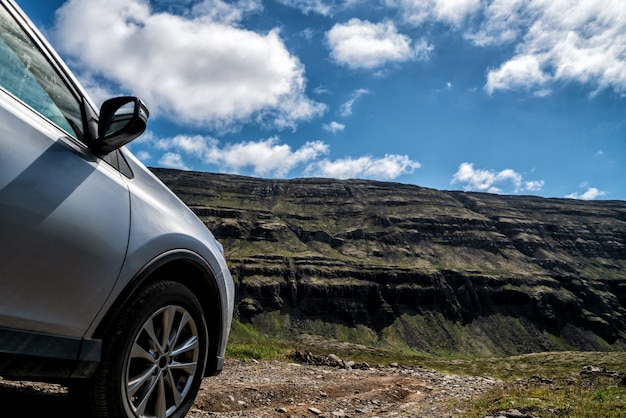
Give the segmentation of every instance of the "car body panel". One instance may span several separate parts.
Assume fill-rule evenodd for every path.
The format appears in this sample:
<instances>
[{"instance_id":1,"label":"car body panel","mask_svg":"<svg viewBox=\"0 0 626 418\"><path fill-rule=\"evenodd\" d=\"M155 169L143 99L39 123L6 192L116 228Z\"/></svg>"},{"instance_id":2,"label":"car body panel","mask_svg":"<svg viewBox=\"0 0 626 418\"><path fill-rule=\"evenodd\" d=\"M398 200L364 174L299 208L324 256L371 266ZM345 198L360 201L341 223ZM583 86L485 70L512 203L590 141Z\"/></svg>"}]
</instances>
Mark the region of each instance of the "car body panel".
<instances>
[{"instance_id":1,"label":"car body panel","mask_svg":"<svg viewBox=\"0 0 626 418\"><path fill-rule=\"evenodd\" d=\"M211 272L213 283L220 294L222 316L226 321L219 343L222 347L219 351L223 353L231 323L234 303L234 284L222 253L221 245L217 242L212 234L190 209L153 174L149 171L126 149L122 149L123 154L134 174L132 180L128 181L131 194L131 218L130 239L125 263L120 274L118 285L114 288L110 299L103 309L104 315L129 284L138 277L138 273L159 262L161 258L177 253L179 257L197 261ZM86 333L85 337L93 337L98 329L99 317Z\"/></svg>"},{"instance_id":2,"label":"car body panel","mask_svg":"<svg viewBox=\"0 0 626 418\"><path fill-rule=\"evenodd\" d=\"M36 118L28 119L22 114L32 111L6 95L0 103L0 228L3 243L0 255L0 326L20 328L74 337L82 337L108 296L118 276L125 257L130 223L129 191L120 174L106 163L93 157L72 140L65 138L65 133Z\"/></svg>"}]
</instances>

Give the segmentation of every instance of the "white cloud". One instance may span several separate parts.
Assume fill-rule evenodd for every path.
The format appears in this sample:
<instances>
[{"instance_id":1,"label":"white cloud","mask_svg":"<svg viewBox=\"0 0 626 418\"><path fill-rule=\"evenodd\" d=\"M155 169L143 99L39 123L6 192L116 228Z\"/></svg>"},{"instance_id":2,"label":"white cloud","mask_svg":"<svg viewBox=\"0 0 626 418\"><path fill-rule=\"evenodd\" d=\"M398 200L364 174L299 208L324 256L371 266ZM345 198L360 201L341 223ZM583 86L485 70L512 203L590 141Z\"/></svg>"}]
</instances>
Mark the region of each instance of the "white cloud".
<instances>
[{"instance_id":1,"label":"white cloud","mask_svg":"<svg viewBox=\"0 0 626 418\"><path fill-rule=\"evenodd\" d=\"M151 159L151 154L147 151L140 151L134 155L141 161L145 163L147 160Z\"/></svg>"},{"instance_id":2,"label":"white cloud","mask_svg":"<svg viewBox=\"0 0 626 418\"><path fill-rule=\"evenodd\" d=\"M229 145L221 149L212 149L211 159L220 162L227 167L238 171L246 167L253 167L255 175L274 175L280 177L287 175L295 167L315 159L320 155L328 153L328 146L320 141L308 142L295 151L288 144L278 144L278 138L271 138L267 140L256 142L252 141Z\"/></svg>"},{"instance_id":3,"label":"white cloud","mask_svg":"<svg viewBox=\"0 0 626 418\"><path fill-rule=\"evenodd\" d=\"M308 175L336 178L366 178L382 180L391 180L405 174L411 173L420 167L420 163L412 160L406 155L386 155L382 158L375 158L371 156L351 157L335 160L324 158L330 151L330 146L321 141L309 141L296 150L286 144L282 144L277 137L231 144L222 144L214 138L198 135L178 135L172 138L153 138L140 144L142 149L134 149L135 153L148 152L147 149L152 148L165 153L159 161L159 165L188 170L192 162L217 166L218 171L240 173L282 178L294 170L304 168L304 172Z\"/></svg>"},{"instance_id":4,"label":"white cloud","mask_svg":"<svg viewBox=\"0 0 626 418\"><path fill-rule=\"evenodd\" d=\"M316 13L325 16L331 17L338 12L347 9L367 0L276 0L277 2L287 6L299 9L303 14Z\"/></svg>"},{"instance_id":5,"label":"white cloud","mask_svg":"<svg viewBox=\"0 0 626 418\"><path fill-rule=\"evenodd\" d=\"M402 175L411 173L420 167L420 163L409 159L407 155L385 155L385 158L376 158L369 156L365 156L357 158L349 157L332 161L325 159L310 165L307 169L308 173L315 176L344 179L351 178L365 178L383 180L389 180L394 179Z\"/></svg>"},{"instance_id":6,"label":"white cloud","mask_svg":"<svg viewBox=\"0 0 626 418\"><path fill-rule=\"evenodd\" d=\"M430 55L435 48L433 44L429 43L426 39L423 38L415 42L413 49L413 58L422 61L426 61L430 59Z\"/></svg>"},{"instance_id":7,"label":"white cloud","mask_svg":"<svg viewBox=\"0 0 626 418\"><path fill-rule=\"evenodd\" d=\"M318 86L314 88L313 91L316 95L322 95L331 94L331 91L327 88L323 86Z\"/></svg>"},{"instance_id":8,"label":"white cloud","mask_svg":"<svg viewBox=\"0 0 626 418\"><path fill-rule=\"evenodd\" d=\"M261 140L222 145L216 139L199 135L192 136L180 135L171 138L160 139L153 141L153 147L166 152L168 167L177 164L184 167L183 156L194 160L198 160L204 164L213 164L219 167L220 171L226 171L239 173L250 169L254 175L284 177L297 166L307 164L315 160L329 151L328 145L320 141L310 141L294 151L288 144L280 144L277 137ZM175 158L180 155L180 159Z\"/></svg>"},{"instance_id":9,"label":"white cloud","mask_svg":"<svg viewBox=\"0 0 626 418\"><path fill-rule=\"evenodd\" d=\"M184 170L190 170L184 163L181 155L176 153L168 152L163 155L158 162L160 166L168 168L172 168Z\"/></svg>"},{"instance_id":10,"label":"white cloud","mask_svg":"<svg viewBox=\"0 0 626 418\"><path fill-rule=\"evenodd\" d=\"M336 8L333 2L326 1L322 0L277 0L277 2L287 6L299 9L302 13L307 14L311 13L311 12L320 14L324 16L331 16L334 12Z\"/></svg>"},{"instance_id":11,"label":"white cloud","mask_svg":"<svg viewBox=\"0 0 626 418\"><path fill-rule=\"evenodd\" d=\"M84 74L81 78L81 82L83 86L89 93L90 97L98 108L102 105L103 102L117 95L118 94L94 78L92 74Z\"/></svg>"},{"instance_id":12,"label":"white cloud","mask_svg":"<svg viewBox=\"0 0 626 418\"><path fill-rule=\"evenodd\" d=\"M497 70L490 71L487 77L487 81L485 88L488 93L492 94L494 90L498 90L536 87L545 85L549 79L547 75L541 70L541 65L537 57L533 55L525 55L516 57L506 62Z\"/></svg>"},{"instance_id":13,"label":"white cloud","mask_svg":"<svg viewBox=\"0 0 626 418\"><path fill-rule=\"evenodd\" d=\"M263 11L262 0L239 0L228 3L222 0L205 0L193 5L191 15L194 16L202 15L214 21L218 21L224 23L238 23L246 15ZM163 0L169 5L176 2L169 0Z\"/></svg>"},{"instance_id":14,"label":"white cloud","mask_svg":"<svg viewBox=\"0 0 626 418\"><path fill-rule=\"evenodd\" d=\"M544 184L544 180L532 181L524 181L523 176L512 169L507 169L497 172L493 170L483 169L474 169L473 164L465 162L460 165L450 184L462 183L464 190L468 190L495 193L501 193L505 192L503 188L508 185L513 192L517 193L523 191L540 191Z\"/></svg>"},{"instance_id":15,"label":"white cloud","mask_svg":"<svg viewBox=\"0 0 626 418\"><path fill-rule=\"evenodd\" d=\"M73 60L86 78L93 75L119 85L121 90L142 96L154 115L164 116L174 121L218 128L229 127L236 123L252 121L271 124L281 128L294 126L300 121L312 119L325 111L325 106L306 97L304 68L300 61L289 52L276 29L261 34L235 26L237 19L261 6L257 1L241 1L231 4L218 0L205 1L192 8L192 15L177 15L166 12L154 13L146 1L138 0L112 0L105 2L90 0L70 0L57 11L54 33L58 47Z\"/></svg>"},{"instance_id":16,"label":"white cloud","mask_svg":"<svg viewBox=\"0 0 626 418\"><path fill-rule=\"evenodd\" d=\"M333 121L328 124L323 124L323 129L330 132L335 133L342 131L345 129L345 125L335 121Z\"/></svg>"},{"instance_id":17,"label":"white cloud","mask_svg":"<svg viewBox=\"0 0 626 418\"><path fill-rule=\"evenodd\" d=\"M459 26L471 15L481 9L481 0L387 0L386 5L399 9L405 21L415 25L419 25L429 20L435 20L447 23L453 26Z\"/></svg>"},{"instance_id":18,"label":"white cloud","mask_svg":"<svg viewBox=\"0 0 626 418\"><path fill-rule=\"evenodd\" d=\"M422 39L413 46L411 38L398 32L394 23L390 21L375 23L354 18L343 24L336 24L326 33L326 38L331 51L331 57L339 64L352 68L376 69L390 62L403 62L416 59L427 59L429 52L434 48Z\"/></svg>"},{"instance_id":19,"label":"white cloud","mask_svg":"<svg viewBox=\"0 0 626 418\"><path fill-rule=\"evenodd\" d=\"M529 191L533 191L533 192L542 190L545 183L544 180L540 180L536 181L526 181L525 184L525 190Z\"/></svg>"},{"instance_id":20,"label":"white cloud","mask_svg":"<svg viewBox=\"0 0 626 418\"><path fill-rule=\"evenodd\" d=\"M606 194L604 191L601 191L596 188L591 187L581 195L581 199L586 200L593 200L597 198Z\"/></svg>"},{"instance_id":21,"label":"white cloud","mask_svg":"<svg viewBox=\"0 0 626 418\"><path fill-rule=\"evenodd\" d=\"M561 0L503 1L493 1L487 10L486 19L478 32L469 38L478 44L494 44L518 41L515 55L499 67L490 71L485 88L488 92L503 89L517 89L538 90L540 95L547 93L544 87L547 83L574 82L590 85L596 90L611 89L626 96L626 9L622 0ZM497 13L493 10L496 6L501 8Z\"/></svg>"},{"instance_id":22,"label":"white cloud","mask_svg":"<svg viewBox=\"0 0 626 418\"><path fill-rule=\"evenodd\" d=\"M309 28L306 28L300 33L303 38L309 41L312 41L316 33L313 29Z\"/></svg>"},{"instance_id":23,"label":"white cloud","mask_svg":"<svg viewBox=\"0 0 626 418\"><path fill-rule=\"evenodd\" d=\"M356 101L365 95L370 94L370 91L365 89L356 89L352 94L351 99L341 105L339 111L341 116L346 117L351 115L353 111L353 106Z\"/></svg>"},{"instance_id":24,"label":"white cloud","mask_svg":"<svg viewBox=\"0 0 626 418\"><path fill-rule=\"evenodd\" d=\"M577 199L584 200L594 200L606 194L606 192L600 190L594 187L589 186L587 182L583 182L579 187L587 189L581 193L575 192L565 196L565 198Z\"/></svg>"},{"instance_id":25,"label":"white cloud","mask_svg":"<svg viewBox=\"0 0 626 418\"><path fill-rule=\"evenodd\" d=\"M219 146L219 142L213 138L200 135L195 135L191 136L187 135L178 135L172 138L160 139L156 140L156 148L162 150L176 150L177 152L181 152L199 159L205 159L210 152L210 150Z\"/></svg>"},{"instance_id":26,"label":"white cloud","mask_svg":"<svg viewBox=\"0 0 626 418\"><path fill-rule=\"evenodd\" d=\"M499 90L515 90L528 91L540 97L550 94L552 84L574 82L591 86L594 93L601 90L610 89L621 95L626 95L626 9L624 0L386 0L385 5L398 9L405 22L414 25L439 22L461 32L465 38L477 46L496 46L505 45L513 49L512 55L499 64L488 70L487 82L484 87L489 94Z\"/></svg>"},{"instance_id":27,"label":"white cloud","mask_svg":"<svg viewBox=\"0 0 626 418\"><path fill-rule=\"evenodd\" d=\"M532 20L532 15L527 12L528 0L494 0L489 2L484 10L484 16L479 28L472 32L471 30L465 33L465 37L478 46L483 46L504 44L518 39L524 31L524 27L529 25Z\"/></svg>"},{"instance_id":28,"label":"white cloud","mask_svg":"<svg viewBox=\"0 0 626 418\"><path fill-rule=\"evenodd\" d=\"M192 16L200 14L204 15L214 20L218 20L224 22L238 22L248 14L257 13L263 10L262 0L178 0L174 1L170 0L148 0L155 13L166 13L175 14L183 16Z\"/></svg>"}]
</instances>

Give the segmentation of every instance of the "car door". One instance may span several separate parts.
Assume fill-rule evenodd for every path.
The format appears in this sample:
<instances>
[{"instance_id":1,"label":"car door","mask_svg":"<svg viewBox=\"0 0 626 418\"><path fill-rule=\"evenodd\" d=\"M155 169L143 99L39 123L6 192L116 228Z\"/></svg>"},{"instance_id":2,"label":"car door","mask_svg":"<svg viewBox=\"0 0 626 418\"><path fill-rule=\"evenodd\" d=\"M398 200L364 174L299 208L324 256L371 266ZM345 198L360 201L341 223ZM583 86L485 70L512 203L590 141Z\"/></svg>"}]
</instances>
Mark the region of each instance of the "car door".
<instances>
[{"instance_id":1,"label":"car door","mask_svg":"<svg viewBox=\"0 0 626 418\"><path fill-rule=\"evenodd\" d=\"M129 191L124 176L104 160L96 157L83 143L83 106L89 106L82 98L79 90L55 60L44 44L9 6L0 2L0 327L73 337L81 337L105 301L116 281L126 253L130 221Z\"/></svg>"}]
</instances>

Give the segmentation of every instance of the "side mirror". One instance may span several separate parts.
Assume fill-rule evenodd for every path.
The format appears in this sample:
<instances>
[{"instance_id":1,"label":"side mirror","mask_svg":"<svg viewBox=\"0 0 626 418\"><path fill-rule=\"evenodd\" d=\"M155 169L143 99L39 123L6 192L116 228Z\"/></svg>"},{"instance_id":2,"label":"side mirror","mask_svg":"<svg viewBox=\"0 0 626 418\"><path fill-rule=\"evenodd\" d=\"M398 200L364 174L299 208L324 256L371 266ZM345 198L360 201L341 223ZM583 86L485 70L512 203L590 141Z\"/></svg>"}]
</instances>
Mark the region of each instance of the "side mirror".
<instances>
[{"instance_id":1,"label":"side mirror","mask_svg":"<svg viewBox=\"0 0 626 418\"><path fill-rule=\"evenodd\" d=\"M139 136L145 131L149 115L149 111L143 102L137 97L124 96L110 99L104 102L101 108L98 125L98 137L92 146L95 152L101 155L107 154L123 146Z\"/></svg>"}]
</instances>

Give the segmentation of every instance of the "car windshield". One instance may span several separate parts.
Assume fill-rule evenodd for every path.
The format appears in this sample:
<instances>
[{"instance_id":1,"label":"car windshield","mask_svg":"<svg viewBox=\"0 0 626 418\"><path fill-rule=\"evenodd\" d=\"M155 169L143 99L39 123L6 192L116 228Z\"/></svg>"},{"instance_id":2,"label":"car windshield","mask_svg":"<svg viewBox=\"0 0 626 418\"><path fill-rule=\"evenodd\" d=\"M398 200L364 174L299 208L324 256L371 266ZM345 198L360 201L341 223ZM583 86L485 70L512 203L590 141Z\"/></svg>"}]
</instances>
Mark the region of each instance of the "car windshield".
<instances>
[{"instance_id":1,"label":"car windshield","mask_svg":"<svg viewBox=\"0 0 626 418\"><path fill-rule=\"evenodd\" d=\"M32 41L12 18L4 7L0 7L0 86L24 102L69 133L73 133L77 138L82 139L82 119L80 105L76 98L67 87L62 79L45 57Z\"/></svg>"}]
</instances>

